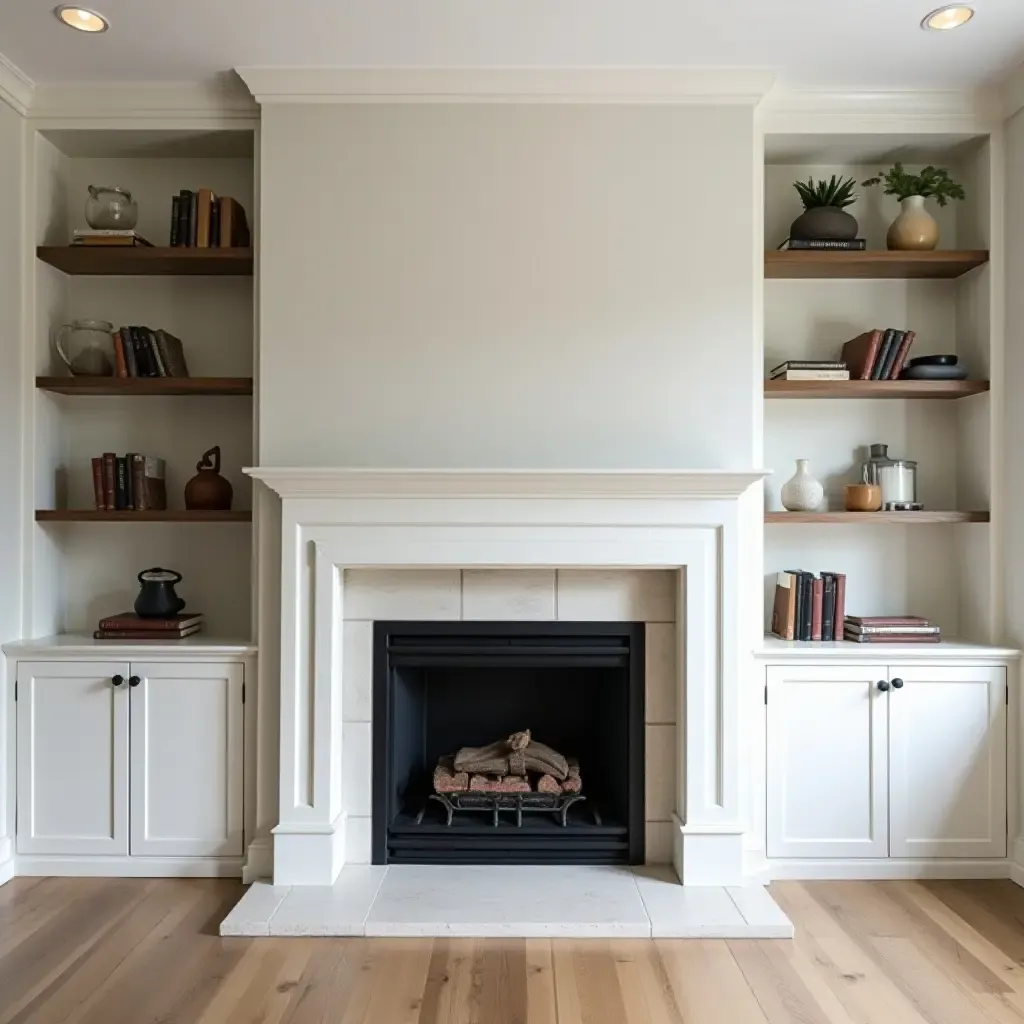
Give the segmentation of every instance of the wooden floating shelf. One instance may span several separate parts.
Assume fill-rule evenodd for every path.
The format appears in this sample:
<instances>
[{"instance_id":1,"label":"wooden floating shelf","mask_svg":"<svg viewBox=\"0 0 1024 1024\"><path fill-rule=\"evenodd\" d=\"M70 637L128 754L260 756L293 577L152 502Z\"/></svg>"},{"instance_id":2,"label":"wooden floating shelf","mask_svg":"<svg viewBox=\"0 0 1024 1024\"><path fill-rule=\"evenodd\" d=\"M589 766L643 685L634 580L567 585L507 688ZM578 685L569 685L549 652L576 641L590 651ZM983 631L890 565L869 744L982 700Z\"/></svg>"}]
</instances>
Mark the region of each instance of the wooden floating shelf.
<instances>
[{"instance_id":1,"label":"wooden floating shelf","mask_svg":"<svg viewBox=\"0 0 1024 1024\"><path fill-rule=\"evenodd\" d=\"M844 381L799 380L795 381L779 380L764 380L764 394L767 399L953 399L988 392L990 387L989 382L968 380L954 381L898 380L892 381L852 380Z\"/></svg>"},{"instance_id":2,"label":"wooden floating shelf","mask_svg":"<svg viewBox=\"0 0 1024 1024\"><path fill-rule=\"evenodd\" d=\"M813 279L817 278L842 279L916 279L920 278L949 279L956 278L988 262L989 252L985 250L906 252L892 251L844 251L766 250L765 255L765 279Z\"/></svg>"},{"instance_id":3,"label":"wooden floating shelf","mask_svg":"<svg viewBox=\"0 0 1024 1024\"><path fill-rule=\"evenodd\" d=\"M130 396L231 395L245 396L253 394L253 379L225 377L149 378L81 377L36 377L36 388L63 395Z\"/></svg>"},{"instance_id":4,"label":"wooden floating shelf","mask_svg":"<svg viewBox=\"0 0 1024 1024\"><path fill-rule=\"evenodd\" d=\"M836 511L807 513L781 511L765 512L765 524L862 524L885 525L893 524L906 525L958 523L989 523L991 514L986 511L975 511L967 512L922 510L924 511L856 512Z\"/></svg>"},{"instance_id":5,"label":"wooden floating shelf","mask_svg":"<svg viewBox=\"0 0 1024 1024\"><path fill-rule=\"evenodd\" d=\"M119 511L88 509L47 510L35 511L35 519L39 522L70 522L169 523L246 523L252 521L252 512L248 510L233 511L160 510L138 511Z\"/></svg>"},{"instance_id":6,"label":"wooden floating shelf","mask_svg":"<svg viewBox=\"0 0 1024 1024\"><path fill-rule=\"evenodd\" d=\"M253 276L253 248L202 248L127 246L39 246L36 251L38 258L65 273L75 275L200 276Z\"/></svg>"}]
</instances>

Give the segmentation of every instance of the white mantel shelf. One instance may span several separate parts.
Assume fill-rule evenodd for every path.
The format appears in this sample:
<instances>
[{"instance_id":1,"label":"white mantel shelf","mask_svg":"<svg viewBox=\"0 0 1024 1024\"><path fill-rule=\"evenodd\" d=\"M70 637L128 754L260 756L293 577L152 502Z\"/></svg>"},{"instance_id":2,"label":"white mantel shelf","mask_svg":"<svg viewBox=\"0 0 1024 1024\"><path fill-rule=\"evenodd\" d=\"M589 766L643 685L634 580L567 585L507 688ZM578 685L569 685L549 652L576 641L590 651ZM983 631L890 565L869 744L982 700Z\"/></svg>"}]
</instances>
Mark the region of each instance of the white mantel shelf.
<instances>
[{"instance_id":1,"label":"white mantel shelf","mask_svg":"<svg viewBox=\"0 0 1024 1024\"><path fill-rule=\"evenodd\" d=\"M787 641L771 635L764 637L762 646L753 652L758 659L788 662L798 659L802 661L854 662L863 661L893 662L913 658L953 660L965 660L975 664L988 661L1003 662L1021 657L1021 652L1011 648L980 644L957 639L944 640L938 644L928 643L871 644L846 641Z\"/></svg>"},{"instance_id":2,"label":"white mantel shelf","mask_svg":"<svg viewBox=\"0 0 1024 1024\"><path fill-rule=\"evenodd\" d=\"M51 657L55 655L73 657L144 658L171 655L193 659L206 657L241 656L254 655L257 651L256 644L245 640L197 634L183 639L170 641L124 640L98 640L86 633L66 633L40 638L16 641L2 645L3 652L11 657L24 659Z\"/></svg>"},{"instance_id":3,"label":"white mantel shelf","mask_svg":"<svg viewBox=\"0 0 1024 1024\"><path fill-rule=\"evenodd\" d=\"M313 498L374 497L517 498L691 499L708 500L736 498L770 473L766 470L575 471L571 470L344 469L329 467L251 467L243 471L286 498Z\"/></svg>"}]
</instances>

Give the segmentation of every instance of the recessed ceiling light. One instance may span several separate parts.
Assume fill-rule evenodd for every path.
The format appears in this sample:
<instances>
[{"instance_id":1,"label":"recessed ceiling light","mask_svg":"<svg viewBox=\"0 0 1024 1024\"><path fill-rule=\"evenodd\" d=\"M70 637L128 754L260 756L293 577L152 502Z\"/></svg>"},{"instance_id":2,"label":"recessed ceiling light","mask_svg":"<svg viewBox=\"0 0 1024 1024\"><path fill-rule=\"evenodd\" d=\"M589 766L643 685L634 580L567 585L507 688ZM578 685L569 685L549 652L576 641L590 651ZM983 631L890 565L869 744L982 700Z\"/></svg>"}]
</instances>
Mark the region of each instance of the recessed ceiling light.
<instances>
[{"instance_id":1,"label":"recessed ceiling light","mask_svg":"<svg viewBox=\"0 0 1024 1024\"><path fill-rule=\"evenodd\" d=\"M66 25L80 31L91 33L100 33L108 30L109 24L105 18L96 12L88 9L67 5L60 5L54 9L54 14Z\"/></svg>"},{"instance_id":2,"label":"recessed ceiling light","mask_svg":"<svg viewBox=\"0 0 1024 1024\"><path fill-rule=\"evenodd\" d=\"M943 31L957 28L967 23L976 14L972 7L965 5L947 5L931 12L921 21L921 27L926 30Z\"/></svg>"}]
</instances>

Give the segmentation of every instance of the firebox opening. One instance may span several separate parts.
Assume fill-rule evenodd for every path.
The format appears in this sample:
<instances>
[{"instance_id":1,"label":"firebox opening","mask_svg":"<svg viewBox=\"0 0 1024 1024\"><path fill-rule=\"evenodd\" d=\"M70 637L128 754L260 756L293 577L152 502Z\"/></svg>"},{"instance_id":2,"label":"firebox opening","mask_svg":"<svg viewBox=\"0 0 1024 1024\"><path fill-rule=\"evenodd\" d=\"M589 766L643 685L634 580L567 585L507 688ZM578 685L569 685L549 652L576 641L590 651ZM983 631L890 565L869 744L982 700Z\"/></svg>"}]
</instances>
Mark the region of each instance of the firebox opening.
<instances>
[{"instance_id":1,"label":"firebox opening","mask_svg":"<svg viewBox=\"0 0 1024 1024\"><path fill-rule=\"evenodd\" d=\"M642 863L644 859L644 623L424 622L377 622L374 628L373 803L373 863ZM523 789L511 779L529 780L530 795L494 791L499 776L476 775L470 797L435 797L434 769L465 747L484 747L527 729L535 740L568 759L581 780L580 800L536 795L541 771L511 772L509 789ZM544 784L553 791L550 774Z\"/></svg>"}]
</instances>

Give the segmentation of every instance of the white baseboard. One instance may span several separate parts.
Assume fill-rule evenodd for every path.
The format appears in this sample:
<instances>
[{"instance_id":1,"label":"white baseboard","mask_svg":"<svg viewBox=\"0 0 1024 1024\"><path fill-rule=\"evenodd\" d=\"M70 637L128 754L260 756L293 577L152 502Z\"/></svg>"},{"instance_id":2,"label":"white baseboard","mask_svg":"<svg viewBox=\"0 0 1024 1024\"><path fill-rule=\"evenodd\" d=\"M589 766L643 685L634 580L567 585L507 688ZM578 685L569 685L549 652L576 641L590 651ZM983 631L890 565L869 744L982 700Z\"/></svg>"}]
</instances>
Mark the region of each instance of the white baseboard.
<instances>
[{"instance_id":1,"label":"white baseboard","mask_svg":"<svg viewBox=\"0 0 1024 1024\"><path fill-rule=\"evenodd\" d=\"M16 876L15 866L15 862L12 857L0 863L0 886L4 885Z\"/></svg>"},{"instance_id":2,"label":"white baseboard","mask_svg":"<svg viewBox=\"0 0 1024 1024\"><path fill-rule=\"evenodd\" d=\"M21 876L104 877L241 877L243 864L241 858L165 857L145 857L57 856L30 855L17 857L15 868L16 874Z\"/></svg>"},{"instance_id":3,"label":"white baseboard","mask_svg":"<svg viewBox=\"0 0 1024 1024\"><path fill-rule=\"evenodd\" d=\"M766 874L770 880L799 880L912 879L916 878L947 879L976 879L1012 877L1013 862L1005 859L970 860L966 859L878 859L769 859L766 863ZM1023 879L1024 869L1018 869Z\"/></svg>"},{"instance_id":4,"label":"white baseboard","mask_svg":"<svg viewBox=\"0 0 1024 1024\"><path fill-rule=\"evenodd\" d=\"M242 882L248 885L258 881L271 879L273 875L273 841L270 835L255 838L248 846L246 860L242 869Z\"/></svg>"}]
</instances>

